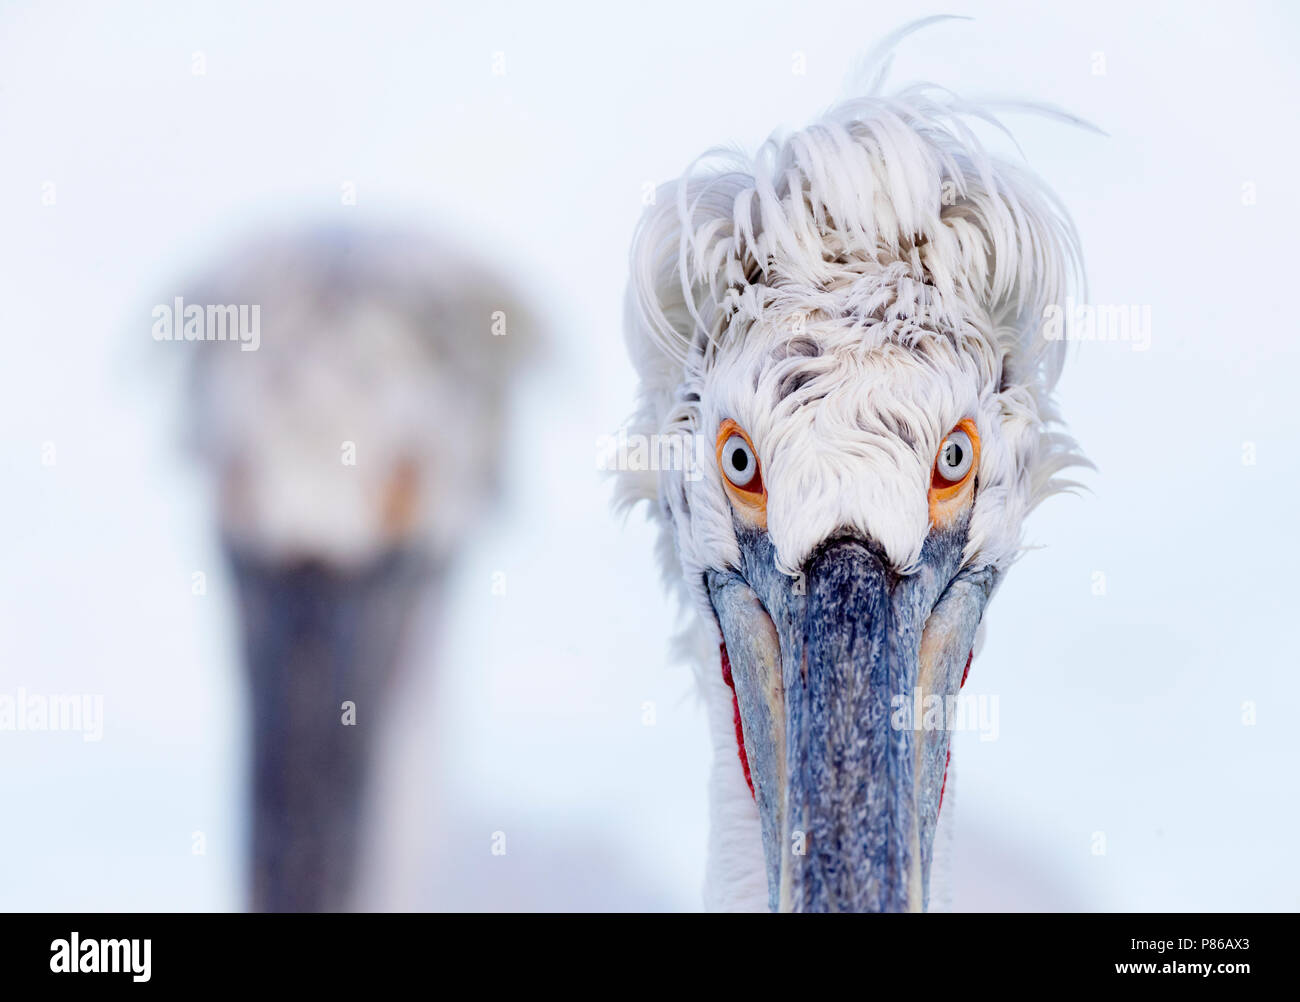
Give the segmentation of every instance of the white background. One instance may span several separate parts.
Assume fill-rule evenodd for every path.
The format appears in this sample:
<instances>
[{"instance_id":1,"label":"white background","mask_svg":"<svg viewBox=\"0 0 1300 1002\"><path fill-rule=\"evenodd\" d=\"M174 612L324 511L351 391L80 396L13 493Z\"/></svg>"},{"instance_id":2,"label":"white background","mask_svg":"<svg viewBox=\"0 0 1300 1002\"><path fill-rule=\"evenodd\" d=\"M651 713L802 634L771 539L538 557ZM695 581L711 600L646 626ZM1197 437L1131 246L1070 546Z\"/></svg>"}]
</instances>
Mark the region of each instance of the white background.
<instances>
[{"instance_id":1,"label":"white background","mask_svg":"<svg viewBox=\"0 0 1300 1002\"><path fill-rule=\"evenodd\" d=\"M775 126L799 127L836 99L854 59L905 18L893 3L693 3L264 6L260 4L7 5L0 12L0 247L2 526L0 550L0 690L104 693L106 737L0 733L0 909L241 908L243 707L226 578L202 482L179 450L178 363L149 338L149 311L181 273L247 230L285 218L419 219L474 246L522 285L546 320L554 351L516 400L505 500L466 551L449 586L452 608L426 651L437 681L416 705L401 791L412 803L436 786L458 836L406 822L408 905L440 905L420 891L448 861L487 906L698 908L706 826L707 739L689 668L668 662L673 613L662 596L642 516L620 525L595 467L596 441L628 415L635 385L619 331L627 248L646 184L668 180L711 144L757 145ZM958 734L954 752L958 908L1293 909L1300 907L1294 717L1297 702L1295 445L1296 13L1283 5L1001 4L953 4L976 20L936 25L902 43L893 80L930 79L965 93L1052 101L1098 124L1109 138L1022 116L1008 117L1029 163L1055 187L1079 223L1096 303L1151 305L1151 348L1084 343L1072 351L1061 389L1062 412L1099 472L1084 476L1093 493L1052 499L1028 524L1035 550L1010 575L989 612L989 639L967 689L999 697L999 740ZM510 836L510 878L493 875L488 835L499 828ZM193 571L209 574L209 595L190 594ZM496 570L507 572L508 595L490 595ZM340 205L342 183L356 184L358 205ZM44 442L56 443L57 466L41 465ZM193 832L204 832L207 854L191 854Z\"/></svg>"}]
</instances>

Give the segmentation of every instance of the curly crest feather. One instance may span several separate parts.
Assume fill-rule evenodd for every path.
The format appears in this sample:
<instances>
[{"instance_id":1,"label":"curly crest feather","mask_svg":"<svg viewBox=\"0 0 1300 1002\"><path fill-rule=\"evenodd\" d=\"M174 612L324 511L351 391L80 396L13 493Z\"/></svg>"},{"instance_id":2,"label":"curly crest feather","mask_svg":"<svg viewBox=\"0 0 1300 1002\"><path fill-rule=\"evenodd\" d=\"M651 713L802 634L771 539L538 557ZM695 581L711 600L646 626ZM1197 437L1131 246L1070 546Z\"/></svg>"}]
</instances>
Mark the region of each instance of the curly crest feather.
<instances>
[{"instance_id":1,"label":"curly crest feather","mask_svg":"<svg viewBox=\"0 0 1300 1002\"><path fill-rule=\"evenodd\" d=\"M802 131L773 134L753 157L714 149L695 161L682 177L661 186L634 239L626 314L626 339L640 378L640 406L630 430L647 436L698 430L699 385L722 352L739 349L753 330L777 323L797 332L816 322L838 350L870 351L891 342L915 348L936 334L986 368L1004 426L1012 430L1014 487L1007 497L1020 517L1051 493L1072 485L1054 478L1062 468L1082 462L1071 439L1060 431L1051 393L1061 370L1066 342L1041 336L1045 308L1061 303L1083 283L1081 255L1073 224L1053 193L1034 175L986 150L970 125L979 120L1006 131L987 105L970 104L932 85L919 84L885 97L877 93L841 104ZM679 471L624 473L619 495L623 504L654 498L666 522L679 507L683 484ZM810 359L795 341L779 374L786 385L811 382L827 367L825 345ZM995 540L996 532L974 537L972 547L1000 566L1014 558L1019 538ZM1019 106L1068 118L1047 106Z\"/></svg>"}]
</instances>

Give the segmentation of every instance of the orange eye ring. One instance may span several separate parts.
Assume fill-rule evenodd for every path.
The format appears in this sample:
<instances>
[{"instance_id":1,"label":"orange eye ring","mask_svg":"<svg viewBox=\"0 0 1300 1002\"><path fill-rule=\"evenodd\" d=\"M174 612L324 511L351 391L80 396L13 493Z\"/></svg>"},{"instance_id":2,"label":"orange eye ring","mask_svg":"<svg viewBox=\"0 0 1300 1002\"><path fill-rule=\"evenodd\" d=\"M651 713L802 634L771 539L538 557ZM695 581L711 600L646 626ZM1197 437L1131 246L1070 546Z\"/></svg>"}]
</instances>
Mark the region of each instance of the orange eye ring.
<instances>
[{"instance_id":1,"label":"orange eye ring","mask_svg":"<svg viewBox=\"0 0 1300 1002\"><path fill-rule=\"evenodd\" d=\"M766 512L767 494L755 448L747 433L733 420L727 419L720 425L715 446L716 457L724 488L738 513L756 528L766 528Z\"/></svg>"},{"instance_id":2,"label":"orange eye ring","mask_svg":"<svg viewBox=\"0 0 1300 1002\"><path fill-rule=\"evenodd\" d=\"M974 421L968 418L959 422L944 439L932 465L929 492L929 510L931 523L940 530L951 524L973 496L980 458L980 440Z\"/></svg>"}]
</instances>

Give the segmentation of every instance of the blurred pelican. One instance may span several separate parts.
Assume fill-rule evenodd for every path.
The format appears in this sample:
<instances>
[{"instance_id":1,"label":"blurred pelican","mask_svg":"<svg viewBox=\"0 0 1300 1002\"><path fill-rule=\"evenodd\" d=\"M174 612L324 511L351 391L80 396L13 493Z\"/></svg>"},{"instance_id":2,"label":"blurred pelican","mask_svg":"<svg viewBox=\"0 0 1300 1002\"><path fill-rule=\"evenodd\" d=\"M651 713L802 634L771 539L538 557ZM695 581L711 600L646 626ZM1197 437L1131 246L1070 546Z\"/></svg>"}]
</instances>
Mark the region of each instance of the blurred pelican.
<instances>
[{"instance_id":1,"label":"blurred pelican","mask_svg":"<svg viewBox=\"0 0 1300 1002\"><path fill-rule=\"evenodd\" d=\"M251 695L252 782L251 907L267 911L337 910L353 906L369 766L395 690L401 692L404 646L447 562L493 492L510 375L518 366L514 297L492 274L416 232L322 227L253 240L188 288L183 309L210 326L195 342L191 406L193 445L214 479L222 544L233 570ZM228 317L257 329L217 341L210 321L236 305Z\"/></svg>"}]
</instances>

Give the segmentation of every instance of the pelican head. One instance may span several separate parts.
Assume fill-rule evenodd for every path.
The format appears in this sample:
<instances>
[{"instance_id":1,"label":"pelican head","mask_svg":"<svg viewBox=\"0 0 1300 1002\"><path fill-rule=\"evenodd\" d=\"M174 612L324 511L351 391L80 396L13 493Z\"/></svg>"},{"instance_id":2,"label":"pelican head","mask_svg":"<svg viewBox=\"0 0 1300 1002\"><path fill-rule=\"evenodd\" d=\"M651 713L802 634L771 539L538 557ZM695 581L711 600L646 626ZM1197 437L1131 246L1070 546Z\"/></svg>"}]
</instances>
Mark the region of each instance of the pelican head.
<instances>
[{"instance_id":1,"label":"pelican head","mask_svg":"<svg viewBox=\"0 0 1300 1002\"><path fill-rule=\"evenodd\" d=\"M509 376L518 364L517 336L494 336L519 320L513 298L495 277L418 232L378 227L308 227L254 239L191 283L184 300L201 310L236 306L259 309L260 331L252 352L232 340L195 341L190 421L195 447L212 475L221 542L233 572L252 710L251 903L255 910L291 911L335 910L351 906L371 754L390 707L415 623L432 613L431 596L445 566L493 493Z\"/></svg>"},{"instance_id":2,"label":"pelican head","mask_svg":"<svg viewBox=\"0 0 1300 1002\"><path fill-rule=\"evenodd\" d=\"M634 238L626 336L642 382L634 433L687 438L698 461L678 469L624 474L624 499L647 499L664 527L664 556L716 653L704 676L717 754L711 788L713 819L707 895L711 906L806 911L906 911L927 907L933 844L946 774L950 726L922 727L910 711L917 699L958 694L989 597L1021 547L1022 520L1038 501L1061 486L1052 475L1075 458L1050 401L1064 346L1040 335L1044 314L1080 276L1077 244L1067 217L1040 181L987 152L960 116L976 109L933 89L921 86L842 104L805 130L769 139L754 158L709 156L660 190Z\"/></svg>"}]
</instances>

